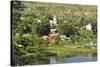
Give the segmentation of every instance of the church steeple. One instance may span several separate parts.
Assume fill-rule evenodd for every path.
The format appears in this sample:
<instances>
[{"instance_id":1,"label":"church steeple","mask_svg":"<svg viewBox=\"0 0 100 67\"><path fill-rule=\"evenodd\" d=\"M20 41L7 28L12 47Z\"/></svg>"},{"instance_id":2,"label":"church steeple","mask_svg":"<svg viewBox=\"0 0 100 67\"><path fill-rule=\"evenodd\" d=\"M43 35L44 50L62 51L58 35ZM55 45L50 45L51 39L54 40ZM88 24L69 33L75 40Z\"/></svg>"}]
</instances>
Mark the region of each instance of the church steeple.
<instances>
[{"instance_id":1,"label":"church steeple","mask_svg":"<svg viewBox=\"0 0 100 67\"><path fill-rule=\"evenodd\" d=\"M57 29L56 30L57 24L57 20L56 16L53 16L53 20L48 21L50 22L50 31L51 33L56 31Z\"/></svg>"}]
</instances>

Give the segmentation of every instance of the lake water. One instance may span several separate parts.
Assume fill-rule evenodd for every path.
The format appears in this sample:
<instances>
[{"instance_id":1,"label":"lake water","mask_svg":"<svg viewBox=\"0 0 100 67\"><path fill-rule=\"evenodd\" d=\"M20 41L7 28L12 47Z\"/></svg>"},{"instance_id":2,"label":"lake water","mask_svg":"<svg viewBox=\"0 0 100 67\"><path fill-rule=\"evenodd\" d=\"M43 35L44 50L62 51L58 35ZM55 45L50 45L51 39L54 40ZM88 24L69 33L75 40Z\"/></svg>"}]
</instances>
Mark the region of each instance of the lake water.
<instances>
[{"instance_id":1,"label":"lake water","mask_svg":"<svg viewBox=\"0 0 100 67\"><path fill-rule=\"evenodd\" d=\"M48 60L50 60L50 64L54 64L65 63L71 63L82 62L86 62L97 61L97 57L95 56L78 56L76 57L70 57L66 58L68 57L58 58L52 57Z\"/></svg>"},{"instance_id":2,"label":"lake water","mask_svg":"<svg viewBox=\"0 0 100 67\"><path fill-rule=\"evenodd\" d=\"M48 64L55 64L68 63L75 63L84 62L88 62L97 61L97 56L91 56L91 54L87 55L89 56L83 56L69 57L57 57L53 56L45 57L41 58L41 57L30 59L28 63L27 61L27 64L25 63L24 65L35 65ZM15 58L14 57L14 59L15 59ZM17 59L18 59L18 58L17 57Z\"/></svg>"}]
</instances>

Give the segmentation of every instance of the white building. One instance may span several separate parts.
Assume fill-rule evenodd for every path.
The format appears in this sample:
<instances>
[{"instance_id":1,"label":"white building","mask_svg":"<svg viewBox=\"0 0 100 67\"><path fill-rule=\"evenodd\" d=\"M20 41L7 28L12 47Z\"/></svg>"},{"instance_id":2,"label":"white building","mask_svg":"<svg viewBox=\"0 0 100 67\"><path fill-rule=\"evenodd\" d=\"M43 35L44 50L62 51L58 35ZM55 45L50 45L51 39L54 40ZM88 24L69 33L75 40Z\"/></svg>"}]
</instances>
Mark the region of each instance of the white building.
<instances>
[{"instance_id":1,"label":"white building","mask_svg":"<svg viewBox=\"0 0 100 67\"><path fill-rule=\"evenodd\" d=\"M89 24L85 26L86 30L90 30L91 32L92 28L92 26L89 22Z\"/></svg>"},{"instance_id":2,"label":"white building","mask_svg":"<svg viewBox=\"0 0 100 67\"><path fill-rule=\"evenodd\" d=\"M49 20L50 24L50 32L55 32L56 30L57 23L57 19L56 16L53 16L53 20Z\"/></svg>"},{"instance_id":3,"label":"white building","mask_svg":"<svg viewBox=\"0 0 100 67\"><path fill-rule=\"evenodd\" d=\"M60 35L61 40L62 42L66 42L70 41L70 37L68 37L65 35Z\"/></svg>"}]
</instances>

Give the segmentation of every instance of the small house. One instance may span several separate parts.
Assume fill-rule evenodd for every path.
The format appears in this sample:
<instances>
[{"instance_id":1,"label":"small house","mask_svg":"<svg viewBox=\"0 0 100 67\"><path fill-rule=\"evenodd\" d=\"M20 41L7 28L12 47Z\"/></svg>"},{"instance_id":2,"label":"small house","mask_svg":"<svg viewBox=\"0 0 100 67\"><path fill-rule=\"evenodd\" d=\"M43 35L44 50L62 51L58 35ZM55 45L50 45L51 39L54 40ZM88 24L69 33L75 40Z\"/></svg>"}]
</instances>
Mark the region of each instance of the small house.
<instances>
[{"instance_id":1,"label":"small house","mask_svg":"<svg viewBox=\"0 0 100 67\"><path fill-rule=\"evenodd\" d=\"M93 25L89 24L85 26L86 30L90 30L91 31L92 30L92 26Z\"/></svg>"},{"instance_id":2,"label":"small house","mask_svg":"<svg viewBox=\"0 0 100 67\"><path fill-rule=\"evenodd\" d=\"M50 34L49 34L48 38L48 42L54 42L58 35L59 34L54 32Z\"/></svg>"}]
</instances>

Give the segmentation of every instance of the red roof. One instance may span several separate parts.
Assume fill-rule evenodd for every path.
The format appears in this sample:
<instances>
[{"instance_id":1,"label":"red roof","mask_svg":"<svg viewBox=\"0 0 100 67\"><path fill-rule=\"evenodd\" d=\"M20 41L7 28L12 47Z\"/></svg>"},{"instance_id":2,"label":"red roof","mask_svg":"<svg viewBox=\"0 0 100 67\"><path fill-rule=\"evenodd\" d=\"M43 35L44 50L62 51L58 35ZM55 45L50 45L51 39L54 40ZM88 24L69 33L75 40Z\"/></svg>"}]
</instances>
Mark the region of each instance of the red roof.
<instances>
[{"instance_id":1,"label":"red roof","mask_svg":"<svg viewBox=\"0 0 100 67\"><path fill-rule=\"evenodd\" d=\"M48 39L49 42L54 42L56 38L58 35L57 33L51 33L53 34L49 34Z\"/></svg>"}]
</instances>

